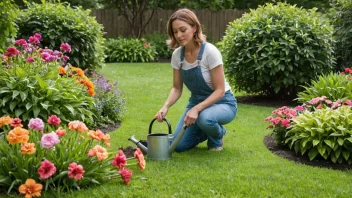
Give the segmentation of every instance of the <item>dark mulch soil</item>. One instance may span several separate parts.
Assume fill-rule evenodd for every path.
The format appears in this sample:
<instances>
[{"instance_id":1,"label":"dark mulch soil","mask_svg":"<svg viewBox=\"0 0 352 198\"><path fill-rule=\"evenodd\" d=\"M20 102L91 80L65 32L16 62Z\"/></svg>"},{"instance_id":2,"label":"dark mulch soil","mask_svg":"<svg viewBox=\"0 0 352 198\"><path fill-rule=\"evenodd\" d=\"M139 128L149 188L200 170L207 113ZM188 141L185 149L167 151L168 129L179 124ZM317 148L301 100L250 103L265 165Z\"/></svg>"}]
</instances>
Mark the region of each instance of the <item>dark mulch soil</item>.
<instances>
[{"instance_id":1,"label":"dark mulch soil","mask_svg":"<svg viewBox=\"0 0 352 198\"><path fill-rule=\"evenodd\" d=\"M274 154L287 159L293 161L297 163L313 166L322 167L337 170L345 170L352 169L352 165L350 165L346 162L341 164L336 163L336 164L323 158L319 158L317 157L313 160L311 162L307 154L304 155L296 154L295 151L291 150L288 148L284 146L277 145L276 140L275 142L275 137L268 135L270 136L265 136L264 141L263 141L266 147Z\"/></svg>"},{"instance_id":2,"label":"dark mulch soil","mask_svg":"<svg viewBox=\"0 0 352 198\"><path fill-rule=\"evenodd\" d=\"M115 123L109 124L108 124L105 126L99 128L99 131L100 129L103 133L107 133L115 130L119 128L120 126L120 122Z\"/></svg>"},{"instance_id":3,"label":"dark mulch soil","mask_svg":"<svg viewBox=\"0 0 352 198\"><path fill-rule=\"evenodd\" d=\"M290 149L284 146L277 145L276 140L275 142L275 137L269 135L265 137L263 141L266 147L274 154L286 159L291 160L298 163L312 166L330 168L328 169L343 170L352 169L352 165L345 163L340 164L331 162L331 161L316 157L314 160L310 161L310 160L307 154L303 155L299 154L296 154L294 150L290 150ZM299 105L294 100L290 99L285 99L277 98L262 96L238 96L236 98L239 103L255 105L262 106L273 107L278 108L284 106L295 106Z\"/></svg>"}]
</instances>

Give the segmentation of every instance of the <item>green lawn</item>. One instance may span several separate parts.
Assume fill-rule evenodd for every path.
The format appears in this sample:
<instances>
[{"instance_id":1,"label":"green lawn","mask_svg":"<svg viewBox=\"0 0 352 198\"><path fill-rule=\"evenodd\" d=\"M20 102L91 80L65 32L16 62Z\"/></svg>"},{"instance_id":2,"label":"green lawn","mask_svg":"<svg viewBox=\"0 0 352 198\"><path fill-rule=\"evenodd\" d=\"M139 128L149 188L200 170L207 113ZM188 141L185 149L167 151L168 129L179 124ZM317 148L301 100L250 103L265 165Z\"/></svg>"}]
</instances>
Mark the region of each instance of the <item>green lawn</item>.
<instances>
[{"instance_id":1,"label":"green lawn","mask_svg":"<svg viewBox=\"0 0 352 198\"><path fill-rule=\"evenodd\" d=\"M274 108L263 107L240 104L237 116L233 122L227 125L228 132L225 137L225 149L221 152L212 152L207 150L205 142L196 148L184 153L174 153L173 159L165 161L155 161L147 160L147 166L143 173L134 168L131 184L126 185L118 178L112 180L103 185L60 196L77 198L86 197L350 197L352 193L352 171L339 171L302 165L281 158L271 153L263 144L263 138L270 133L263 121L271 112ZM112 81L119 79L119 87L127 99L127 112L120 128L110 133L112 140L112 151L116 151L119 147L135 146L127 140L133 134L139 139L146 139L150 122L167 97L172 83L172 68L168 64L150 63L148 64L107 64L100 72ZM189 92L185 91L182 97L169 111L167 118L174 128L187 102ZM159 123L155 122L153 128L154 132L167 132L166 123Z\"/></svg>"}]
</instances>

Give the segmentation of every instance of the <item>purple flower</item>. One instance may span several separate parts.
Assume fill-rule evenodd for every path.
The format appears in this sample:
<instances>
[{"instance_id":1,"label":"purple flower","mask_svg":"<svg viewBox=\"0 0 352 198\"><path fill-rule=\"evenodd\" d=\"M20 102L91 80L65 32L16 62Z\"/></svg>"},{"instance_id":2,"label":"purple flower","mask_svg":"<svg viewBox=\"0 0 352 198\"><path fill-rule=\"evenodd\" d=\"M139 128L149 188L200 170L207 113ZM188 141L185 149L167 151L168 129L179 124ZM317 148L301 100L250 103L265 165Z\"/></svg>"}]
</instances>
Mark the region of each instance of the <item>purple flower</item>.
<instances>
[{"instance_id":1,"label":"purple flower","mask_svg":"<svg viewBox=\"0 0 352 198\"><path fill-rule=\"evenodd\" d=\"M54 132L52 132L48 134L44 134L41 139L41 147L46 148L51 148L53 147L60 142L59 136L53 131Z\"/></svg>"},{"instance_id":2,"label":"purple flower","mask_svg":"<svg viewBox=\"0 0 352 198\"><path fill-rule=\"evenodd\" d=\"M32 119L34 118L30 119L28 127L31 129L36 130L42 131L44 127L44 125L43 121L39 118Z\"/></svg>"},{"instance_id":3,"label":"purple flower","mask_svg":"<svg viewBox=\"0 0 352 198\"><path fill-rule=\"evenodd\" d=\"M62 50L66 52L71 52L71 46L67 43L62 43L60 46L60 50Z\"/></svg>"}]
</instances>

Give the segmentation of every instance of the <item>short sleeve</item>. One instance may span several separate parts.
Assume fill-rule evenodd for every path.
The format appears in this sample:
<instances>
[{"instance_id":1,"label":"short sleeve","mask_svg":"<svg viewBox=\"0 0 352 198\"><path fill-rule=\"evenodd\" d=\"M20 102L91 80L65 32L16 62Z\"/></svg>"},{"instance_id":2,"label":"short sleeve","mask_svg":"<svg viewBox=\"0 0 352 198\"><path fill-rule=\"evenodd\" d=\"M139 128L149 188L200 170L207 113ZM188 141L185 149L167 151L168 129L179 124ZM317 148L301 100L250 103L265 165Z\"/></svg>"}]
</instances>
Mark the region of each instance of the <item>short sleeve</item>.
<instances>
[{"instance_id":1,"label":"short sleeve","mask_svg":"<svg viewBox=\"0 0 352 198\"><path fill-rule=\"evenodd\" d=\"M207 43L206 48L206 55L205 60L210 70L218 66L219 65L223 65L222 56L220 52L214 45Z\"/></svg>"},{"instance_id":2,"label":"short sleeve","mask_svg":"<svg viewBox=\"0 0 352 198\"><path fill-rule=\"evenodd\" d=\"M178 48L175 50L174 51L172 55L171 62L171 66L175 69L179 70L180 68L180 53L181 49L179 48Z\"/></svg>"}]
</instances>

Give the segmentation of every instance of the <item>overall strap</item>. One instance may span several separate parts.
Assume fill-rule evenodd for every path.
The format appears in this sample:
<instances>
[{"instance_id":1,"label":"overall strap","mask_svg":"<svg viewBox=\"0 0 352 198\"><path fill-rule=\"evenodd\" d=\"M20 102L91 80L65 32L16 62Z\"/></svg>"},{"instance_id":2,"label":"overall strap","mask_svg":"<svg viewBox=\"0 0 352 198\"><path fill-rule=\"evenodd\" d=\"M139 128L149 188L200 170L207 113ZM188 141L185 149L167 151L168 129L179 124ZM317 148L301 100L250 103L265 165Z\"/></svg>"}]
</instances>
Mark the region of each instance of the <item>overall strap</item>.
<instances>
[{"instance_id":1,"label":"overall strap","mask_svg":"<svg viewBox=\"0 0 352 198\"><path fill-rule=\"evenodd\" d=\"M199 62L202 58L202 56L205 48L206 42L203 42L200 49L197 59Z\"/></svg>"},{"instance_id":2,"label":"overall strap","mask_svg":"<svg viewBox=\"0 0 352 198\"><path fill-rule=\"evenodd\" d=\"M181 46L180 60L180 68L182 68L184 60L184 46Z\"/></svg>"}]
</instances>

